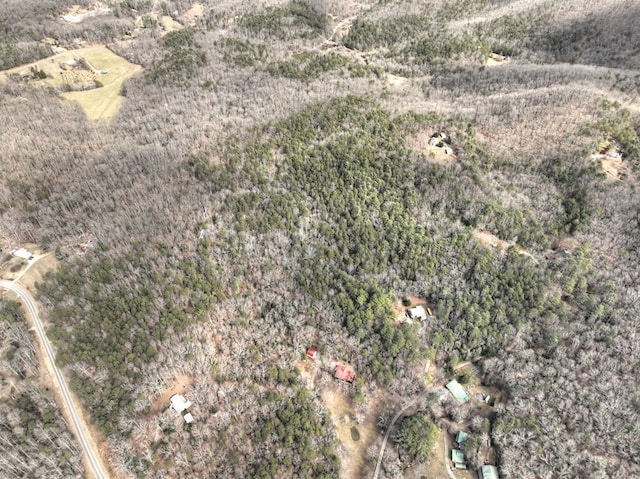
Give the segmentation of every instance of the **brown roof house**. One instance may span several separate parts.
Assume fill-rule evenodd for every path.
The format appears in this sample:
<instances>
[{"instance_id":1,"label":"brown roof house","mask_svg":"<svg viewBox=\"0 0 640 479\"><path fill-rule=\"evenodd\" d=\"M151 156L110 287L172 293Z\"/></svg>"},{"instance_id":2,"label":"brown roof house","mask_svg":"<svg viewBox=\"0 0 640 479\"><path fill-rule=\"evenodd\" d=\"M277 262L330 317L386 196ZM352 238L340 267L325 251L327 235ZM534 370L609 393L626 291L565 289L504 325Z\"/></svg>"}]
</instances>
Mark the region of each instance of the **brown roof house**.
<instances>
[{"instance_id":1,"label":"brown roof house","mask_svg":"<svg viewBox=\"0 0 640 479\"><path fill-rule=\"evenodd\" d=\"M335 367L334 376L335 378L351 383L354 381L356 374L350 366L344 365L338 365Z\"/></svg>"}]
</instances>

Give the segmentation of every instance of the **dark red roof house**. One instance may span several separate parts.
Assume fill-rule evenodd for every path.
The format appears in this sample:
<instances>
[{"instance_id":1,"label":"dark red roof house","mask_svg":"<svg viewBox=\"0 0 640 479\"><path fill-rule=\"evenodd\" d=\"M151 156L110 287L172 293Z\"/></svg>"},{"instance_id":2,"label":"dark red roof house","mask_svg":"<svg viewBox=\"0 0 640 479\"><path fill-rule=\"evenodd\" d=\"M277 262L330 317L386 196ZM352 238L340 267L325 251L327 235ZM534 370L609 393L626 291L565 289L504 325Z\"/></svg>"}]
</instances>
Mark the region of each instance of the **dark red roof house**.
<instances>
[{"instance_id":1,"label":"dark red roof house","mask_svg":"<svg viewBox=\"0 0 640 479\"><path fill-rule=\"evenodd\" d=\"M355 378L355 372L349 366L341 365L337 365L335 369L334 376L337 379L343 380L352 383Z\"/></svg>"},{"instance_id":2,"label":"dark red roof house","mask_svg":"<svg viewBox=\"0 0 640 479\"><path fill-rule=\"evenodd\" d=\"M318 353L318 351L316 347L311 347L306 350L306 356L311 359L315 359Z\"/></svg>"}]
</instances>

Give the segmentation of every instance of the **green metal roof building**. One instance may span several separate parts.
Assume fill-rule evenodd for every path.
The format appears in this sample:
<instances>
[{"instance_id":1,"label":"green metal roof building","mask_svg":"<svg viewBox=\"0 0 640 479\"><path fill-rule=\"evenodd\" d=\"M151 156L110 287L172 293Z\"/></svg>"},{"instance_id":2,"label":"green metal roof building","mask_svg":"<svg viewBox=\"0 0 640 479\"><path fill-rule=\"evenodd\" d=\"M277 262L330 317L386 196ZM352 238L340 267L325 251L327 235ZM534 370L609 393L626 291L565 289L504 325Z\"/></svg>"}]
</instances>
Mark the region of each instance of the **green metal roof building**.
<instances>
[{"instance_id":1,"label":"green metal roof building","mask_svg":"<svg viewBox=\"0 0 640 479\"><path fill-rule=\"evenodd\" d=\"M482 466L479 472L479 479L499 479L498 471L496 467L497 466L489 465L484 465L486 466Z\"/></svg>"},{"instance_id":2,"label":"green metal roof building","mask_svg":"<svg viewBox=\"0 0 640 479\"><path fill-rule=\"evenodd\" d=\"M456 442L460 445L464 443L467 439L468 438L468 434L467 433L463 431L459 431L456 436Z\"/></svg>"},{"instance_id":3,"label":"green metal roof building","mask_svg":"<svg viewBox=\"0 0 640 479\"><path fill-rule=\"evenodd\" d=\"M465 463L465 459L464 454L461 450L456 449L452 449L451 452L451 459L454 464L459 463L463 464Z\"/></svg>"},{"instance_id":4,"label":"green metal roof building","mask_svg":"<svg viewBox=\"0 0 640 479\"><path fill-rule=\"evenodd\" d=\"M463 402L467 402L470 398L468 392L455 380L450 381L452 382L447 383L445 387L451 392L454 397Z\"/></svg>"}]
</instances>

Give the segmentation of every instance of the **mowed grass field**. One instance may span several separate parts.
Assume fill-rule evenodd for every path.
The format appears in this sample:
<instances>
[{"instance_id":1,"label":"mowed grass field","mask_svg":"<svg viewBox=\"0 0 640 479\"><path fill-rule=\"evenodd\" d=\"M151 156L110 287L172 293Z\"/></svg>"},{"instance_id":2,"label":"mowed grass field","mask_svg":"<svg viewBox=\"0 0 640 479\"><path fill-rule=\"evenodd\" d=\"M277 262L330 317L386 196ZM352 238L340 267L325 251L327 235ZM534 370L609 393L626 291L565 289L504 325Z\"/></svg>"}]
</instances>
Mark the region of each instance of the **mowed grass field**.
<instances>
[{"instance_id":1,"label":"mowed grass field","mask_svg":"<svg viewBox=\"0 0 640 479\"><path fill-rule=\"evenodd\" d=\"M83 109L88 119L93 120L113 117L119 109L124 99L120 94L120 88L126 79L143 70L141 66L133 64L102 46L87 47L75 53L84 58L97 70L106 70L107 74L98 76L97 80L101 82L103 87L92 90L75 92L69 92L62 94L66 99L77 101Z\"/></svg>"},{"instance_id":2,"label":"mowed grass field","mask_svg":"<svg viewBox=\"0 0 640 479\"><path fill-rule=\"evenodd\" d=\"M112 52L104 46L99 45L63 52L31 64L21 66L5 71L6 75L28 71L31 66L35 66L47 73L48 78L31 80L32 84L60 88L64 85L61 72L60 63L74 59L83 58L97 71L104 70L108 72L103 75L96 75L95 79L104 86L91 90L83 91L65 92L62 96L66 99L78 102L89 120L109 119L117 113L124 99L119 93L123 82L128 78L144 70L141 66L133 64Z\"/></svg>"}]
</instances>

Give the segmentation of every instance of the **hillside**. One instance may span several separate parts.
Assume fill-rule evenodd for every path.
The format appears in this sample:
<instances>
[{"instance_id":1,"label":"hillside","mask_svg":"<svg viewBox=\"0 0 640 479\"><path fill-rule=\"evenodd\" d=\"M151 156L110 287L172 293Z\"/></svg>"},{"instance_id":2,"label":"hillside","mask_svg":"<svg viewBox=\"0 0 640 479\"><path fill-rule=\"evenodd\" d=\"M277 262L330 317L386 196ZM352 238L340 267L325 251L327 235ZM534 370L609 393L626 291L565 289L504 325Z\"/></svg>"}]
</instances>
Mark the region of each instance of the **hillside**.
<instances>
[{"instance_id":1,"label":"hillside","mask_svg":"<svg viewBox=\"0 0 640 479\"><path fill-rule=\"evenodd\" d=\"M113 477L372 477L390 418L418 397L405 412L428 426L412 429L415 420L398 417L382 457L379 478L448 477L453 438L461 430L470 435L463 447L469 471L454 473L459 478L475 477L478 466L495 465L503 479L640 476L638 365L640 158L640 6L631 1L415 0L345 2L316 0L83 3L9 1L0 24L0 105L1 137L0 226L2 255L27 242L53 252L62 264L36 286L60 365L110 450L104 452ZM474 395L469 403L458 404L444 387L454 377ZM168 406L175 392L191 401L192 424ZM356 372L353 384L332 378L336 364ZM405 310L419 305L429 311L425 320L406 320ZM432 451L414 446L420 429L428 430ZM304 358L309 346L319 349L316 359ZM42 462L37 452L27 450L28 461Z\"/></svg>"}]
</instances>

